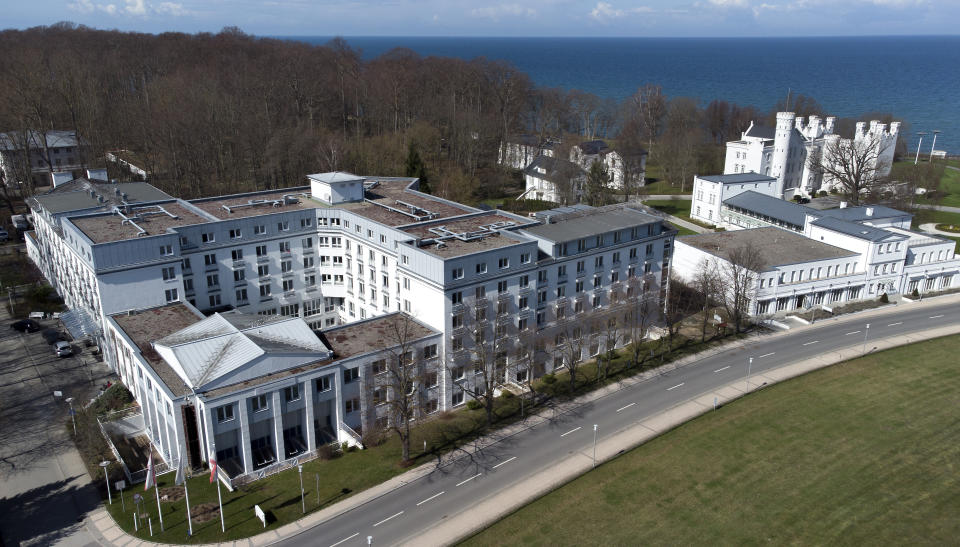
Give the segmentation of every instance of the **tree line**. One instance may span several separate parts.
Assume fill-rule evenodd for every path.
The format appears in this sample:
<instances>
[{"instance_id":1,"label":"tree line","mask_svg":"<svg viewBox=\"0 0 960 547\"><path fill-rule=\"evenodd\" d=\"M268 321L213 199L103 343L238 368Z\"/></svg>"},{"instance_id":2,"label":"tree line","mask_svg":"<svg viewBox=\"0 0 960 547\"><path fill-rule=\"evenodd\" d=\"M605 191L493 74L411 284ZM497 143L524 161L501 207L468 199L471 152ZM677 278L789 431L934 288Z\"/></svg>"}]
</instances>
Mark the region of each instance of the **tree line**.
<instances>
[{"instance_id":1,"label":"tree line","mask_svg":"<svg viewBox=\"0 0 960 547\"><path fill-rule=\"evenodd\" d=\"M0 131L71 129L91 145L84 164L95 165L105 150L124 149L135 152L156 186L184 198L300 185L305 173L338 170L369 174L421 176L430 192L452 199L470 202L515 191L521 181L496 165L501 142L517 133L532 133L543 139L562 136L566 146L584 139L605 138L626 158L649 149L650 162L671 185L687 186L695 173L722 172L725 141L735 137L753 121L771 117L777 109L792 108L800 115L824 113L814 100L799 96L763 114L758 109L715 100L702 107L696 98L667 97L659 86L647 83L621 102L581 91L536 87L527 75L505 61L422 56L399 47L367 61L339 37L323 45L254 37L230 26L215 34L149 34L99 30L62 22L49 27L0 31ZM7 199L19 198L4 184ZM35 190L27 185L22 191L26 196Z\"/></svg>"}]
</instances>

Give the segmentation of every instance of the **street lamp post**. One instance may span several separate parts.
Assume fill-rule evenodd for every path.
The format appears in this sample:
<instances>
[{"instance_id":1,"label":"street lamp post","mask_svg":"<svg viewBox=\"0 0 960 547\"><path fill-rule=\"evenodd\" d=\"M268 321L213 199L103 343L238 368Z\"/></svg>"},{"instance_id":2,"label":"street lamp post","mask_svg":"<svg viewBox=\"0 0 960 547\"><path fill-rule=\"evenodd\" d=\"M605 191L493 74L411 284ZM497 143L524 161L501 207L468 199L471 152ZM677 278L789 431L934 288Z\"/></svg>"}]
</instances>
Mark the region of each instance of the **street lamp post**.
<instances>
[{"instance_id":1,"label":"street lamp post","mask_svg":"<svg viewBox=\"0 0 960 547\"><path fill-rule=\"evenodd\" d=\"M933 142L931 147L931 151L929 161L932 162L933 155L935 151L935 145L938 133L942 132L939 130L933 130Z\"/></svg>"},{"instance_id":2,"label":"street lamp post","mask_svg":"<svg viewBox=\"0 0 960 547\"><path fill-rule=\"evenodd\" d=\"M919 156L921 144L922 144L923 136L925 136L927 132L918 132L917 134L920 138L918 145L917 153L915 159L915 166L918 162Z\"/></svg>"},{"instance_id":3,"label":"street lamp post","mask_svg":"<svg viewBox=\"0 0 960 547\"><path fill-rule=\"evenodd\" d=\"M593 425L594 435L593 460L593 467L597 466L596 465L596 445L597 443L598 425L596 424Z\"/></svg>"},{"instance_id":4,"label":"street lamp post","mask_svg":"<svg viewBox=\"0 0 960 547\"><path fill-rule=\"evenodd\" d=\"M750 356L748 363L748 370L747 375L745 380L748 382L749 381L749 377L751 373L753 359L755 358L751 357Z\"/></svg>"},{"instance_id":5,"label":"street lamp post","mask_svg":"<svg viewBox=\"0 0 960 547\"><path fill-rule=\"evenodd\" d=\"M302 509L302 513L305 513L305 497L303 485L302 473L303 469L303 464L298 465L298 470L300 483L301 495Z\"/></svg>"},{"instance_id":6,"label":"street lamp post","mask_svg":"<svg viewBox=\"0 0 960 547\"><path fill-rule=\"evenodd\" d=\"M866 326L864 339L863 346L862 354L865 355L866 346L867 338L869 331L870 326L869 322Z\"/></svg>"},{"instance_id":7,"label":"street lamp post","mask_svg":"<svg viewBox=\"0 0 960 547\"><path fill-rule=\"evenodd\" d=\"M75 437L77 434L75 418L75 412L72 406L73 397L69 397L65 399L69 406L69 410L72 421L74 433Z\"/></svg>"},{"instance_id":8,"label":"street lamp post","mask_svg":"<svg viewBox=\"0 0 960 547\"><path fill-rule=\"evenodd\" d=\"M102 461L99 465L103 470L105 477L108 495L108 500L109 504L112 504L112 496L110 487L108 471L108 467L111 463L108 461Z\"/></svg>"}]
</instances>

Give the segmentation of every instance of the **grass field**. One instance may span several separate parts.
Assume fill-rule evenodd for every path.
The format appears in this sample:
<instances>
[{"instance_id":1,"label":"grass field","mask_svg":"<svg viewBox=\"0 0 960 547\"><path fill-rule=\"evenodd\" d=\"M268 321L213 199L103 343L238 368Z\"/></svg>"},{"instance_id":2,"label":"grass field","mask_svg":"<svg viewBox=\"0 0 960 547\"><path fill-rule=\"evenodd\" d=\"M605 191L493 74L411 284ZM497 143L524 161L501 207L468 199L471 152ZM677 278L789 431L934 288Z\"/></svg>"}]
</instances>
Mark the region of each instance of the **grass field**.
<instances>
[{"instance_id":1,"label":"grass field","mask_svg":"<svg viewBox=\"0 0 960 547\"><path fill-rule=\"evenodd\" d=\"M468 545L570 545L729 544L954 545L960 533L960 429L956 410L960 400L960 372L956 364L960 335L898 348L838 365L757 392L674 430L598 468L520 510L464 543Z\"/></svg>"},{"instance_id":2,"label":"grass field","mask_svg":"<svg viewBox=\"0 0 960 547\"><path fill-rule=\"evenodd\" d=\"M951 224L956 225L960 224L960 213L956 213L924 209L917 209L914 213L914 218L912 224L912 229L919 230L920 225L927 223L934 223ZM955 252L960 253L960 237L940 236L937 237L947 237L956 241Z\"/></svg>"}]
</instances>

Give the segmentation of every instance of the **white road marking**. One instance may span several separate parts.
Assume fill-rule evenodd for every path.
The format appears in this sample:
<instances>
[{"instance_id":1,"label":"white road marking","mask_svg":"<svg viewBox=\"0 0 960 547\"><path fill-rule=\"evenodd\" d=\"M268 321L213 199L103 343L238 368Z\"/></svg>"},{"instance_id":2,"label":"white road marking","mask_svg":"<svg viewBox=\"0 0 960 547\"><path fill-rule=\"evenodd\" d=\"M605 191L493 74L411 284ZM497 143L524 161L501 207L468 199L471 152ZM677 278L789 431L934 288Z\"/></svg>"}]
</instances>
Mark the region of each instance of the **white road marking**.
<instances>
[{"instance_id":1,"label":"white road marking","mask_svg":"<svg viewBox=\"0 0 960 547\"><path fill-rule=\"evenodd\" d=\"M889 327L894 326L900 325L904 322L896 322L894 323L886 325Z\"/></svg>"},{"instance_id":2,"label":"white road marking","mask_svg":"<svg viewBox=\"0 0 960 547\"><path fill-rule=\"evenodd\" d=\"M846 335L851 335L860 333L861 331L857 330L859 331L855 331L846 333Z\"/></svg>"},{"instance_id":3,"label":"white road marking","mask_svg":"<svg viewBox=\"0 0 960 547\"><path fill-rule=\"evenodd\" d=\"M475 475L456 484L457 488L458 487L482 475L479 473Z\"/></svg>"},{"instance_id":4,"label":"white road marking","mask_svg":"<svg viewBox=\"0 0 960 547\"><path fill-rule=\"evenodd\" d=\"M378 522L373 525L373 527L375 527L388 521L398 516L402 515L405 511L401 511L397 513Z\"/></svg>"},{"instance_id":5,"label":"white road marking","mask_svg":"<svg viewBox=\"0 0 960 547\"><path fill-rule=\"evenodd\" d=\"M818 343L818 341L812 341L810 342L808 342L801 345L805 346L810 345Z\"/></svg>"},{"instance_id":6,"label":"white road marking","mask_svg":"<svg viewBox=\"0 0 960 547\"><path fill-rule=\"evenodd\" d=\"M331 545L329 546L331 547L335 547L359 535L359 532L358 532Z\"/></svg>"},{"instance_id":7,"label":"white road marking","mask_svg":"<svg viewBox=\"0 0 960 547\"><path fill-rule=\"evenodd\" d=\"M619 412L628 408L635 405L636 404L635 402L626 405L617 410L616 412Z\"/></svg>"},{"instance_id":8,"label":"white road marking","mask_svg":"<svg viewBox=\"0 0 960 547\"><path fill-rule=\"evenodd\" d=\"M932 319L944 317L944 315L942 314L938 315L928 317L931 319Z\"/></svg>"},{"instance_id":9,"label":"white road marking","mask_svg":"<svg viewBox=\"0 0 960 547\"><path fill-rule=\"evenodd\" d=\"M512 461L516 459L516 455L500 463L493 466L492 468L495 469Z\"/></svg>"},{"instance_id":10,"label":"white road marking","mask_svg":"<svg viewBox=\"0 0 960 547\"><path fill-rule=\"evenodd\" d=\"M561 437L565 437L565 436L577 431L581 429L583 427L581 426L562 434L561 433Z\"/></svg>"},{"instance_id":11,"label":"white road marking","mask_svg":"<svg viewBox=\"0 0 960 547\"><path fill-rule=\"evenodd\" d=\"M728 369L732 367L728 366L726 366L719 369L714 370L715 373L717 373Z\"/></svg>"},{"instance_id":12,"label":"white road marking","mask_svg":"<svg viewBox=\"0 0 960 547\"><path fill-rule=\"evenodd\" d=\"M775 353L776 352L772 352L759 356L759 358L762 358L774 355Z\"/></svg>"},{"instance_id":13,"label":"white road marking","mask_svg":"<svg viewBox=\"0 0 960 547\"><path fill-rule=\"evenodd\" d=\"M419 506L428 502L436 498L445 493L445 491L442 491L416 504L416 506Z\"/></svg>"},{"instance_id":14,"label":"white road marking","mask_svg":"<svg viewBox=\"0 0 960 547\"><path fill-rule=\"evenodd\" d=\"M667 388L667 392L668 391L675 389L684 385L684 383L681 383L669 388Z\"/></svg>"}]
</instances>

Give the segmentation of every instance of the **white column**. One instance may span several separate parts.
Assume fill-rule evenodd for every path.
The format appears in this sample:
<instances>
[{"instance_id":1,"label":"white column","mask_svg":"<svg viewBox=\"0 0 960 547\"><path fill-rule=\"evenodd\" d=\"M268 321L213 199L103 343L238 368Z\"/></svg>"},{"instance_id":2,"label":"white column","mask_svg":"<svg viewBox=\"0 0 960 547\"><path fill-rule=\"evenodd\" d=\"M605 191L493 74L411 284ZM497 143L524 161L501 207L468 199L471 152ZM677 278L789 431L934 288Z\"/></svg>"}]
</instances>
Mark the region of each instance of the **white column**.
<instances>
[{"instance_id":1,"label":"white column","mask_svg":"<svg viewBox=\"0 0 960 547\"><path fill-rule=\"evenodd\" d=\"M242 398L239 402L239 407L238 411L240 416L241 423L240 438L240 449L242 454L244 470L244 474L253 472L253 466L250 442L250 433L249 406L247 398Z\"/></svg>"},{"instance_id":2,"label":"white column","mask_svg":"<svg viewBox=\"0 0 960 547\"><path fill-rule=\"evenodd\" d=\"M305 398L305 422L303 425L306 431L307 450L312 453L316 448L316 437L314 429L314 404L315 388L313 379L308 379L302 384L303 395Z\"/></svg>"},{"instance_id":3,"label":"white column","mask_svg":"<svg viewBox=\"0 0 960 547\"><path fill-rule=\"evenodd\" d=\"M214 409L205 406L201 409L198 404L196 410L198 419L203 418L200 425L202 425L206 442L201 442L207 457L207 463L211 459L216 457L215 436L212 424L216 417Z\"/></svg>"},{"instance_id":4,"label":"white column","mask_svg":"<svg viewBox=\"0 0 960 547\"><path fill-rule=\"evenodd\" d=\"M285 459L285 449L283 435L283 427L280 390L272 391L273 422L275 437L276 460L279 462Z\"/></svg>"},{"instance_id":5,"label":"white column","mask_svg":"<svg viewBox=\"0 0 960 547\"><path fill-rule=\"evenodd\" d=\"M337 370L333 377L334 382L335 398L333 402L334 410L331 417L331 425L334 432L337 437L338 442L344 442L340 435L341 429L339 426L342 420L343 404L344 406L342 385L343 373L343 368Z\"/></svg>"}]
</instances>

